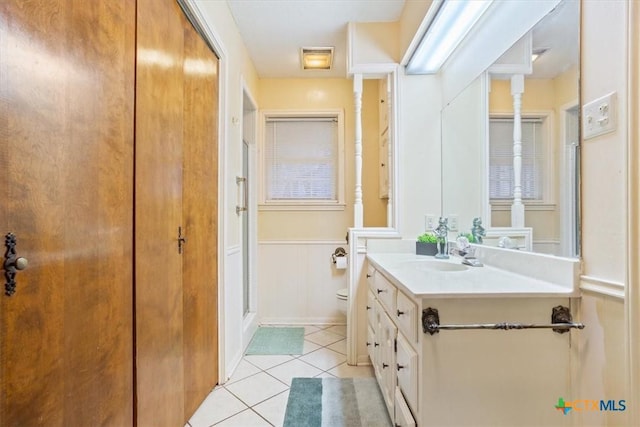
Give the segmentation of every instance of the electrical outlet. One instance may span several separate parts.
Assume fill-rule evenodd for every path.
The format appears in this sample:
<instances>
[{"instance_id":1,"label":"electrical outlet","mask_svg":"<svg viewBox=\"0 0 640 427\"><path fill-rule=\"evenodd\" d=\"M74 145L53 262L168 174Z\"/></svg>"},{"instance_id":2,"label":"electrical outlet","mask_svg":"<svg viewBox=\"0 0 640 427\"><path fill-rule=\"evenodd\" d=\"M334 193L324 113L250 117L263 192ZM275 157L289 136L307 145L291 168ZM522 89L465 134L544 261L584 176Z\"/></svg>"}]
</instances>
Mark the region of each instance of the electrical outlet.
<instances>
[{"instance_id":1,"label":"electrical outlet","mask_svg":"<svg viewBox=\"0 0 640 427\"><path fill-rule=\"evenodd\" d=\"M433 230L436 226L436 219L435 215L431 214L427 214L426 216L425 214L425 230Z\"/></svg>"},{"instance_id":2,"label":"electrical outlet","mask_svg":"<svg viewBox=\"0 0 640 427\"><path fill-rule=\"evenodd\" d=\"M448 223L450 231L458 231L458 215L456 214L450 214L448 218Z\"/></svg>"},{"instance_id":3,"label":"electrical outlet","mask_svg":"<svg viewBox=\"0 0 640 427\"><path fill-rule=\"evenodd\" d=\"M615 108L616 100L616 93L613 92L588 103L583 106L583 134L584 140L610 132L615 131L617 125L616 120Z\"/></svg>"}]
</instances>

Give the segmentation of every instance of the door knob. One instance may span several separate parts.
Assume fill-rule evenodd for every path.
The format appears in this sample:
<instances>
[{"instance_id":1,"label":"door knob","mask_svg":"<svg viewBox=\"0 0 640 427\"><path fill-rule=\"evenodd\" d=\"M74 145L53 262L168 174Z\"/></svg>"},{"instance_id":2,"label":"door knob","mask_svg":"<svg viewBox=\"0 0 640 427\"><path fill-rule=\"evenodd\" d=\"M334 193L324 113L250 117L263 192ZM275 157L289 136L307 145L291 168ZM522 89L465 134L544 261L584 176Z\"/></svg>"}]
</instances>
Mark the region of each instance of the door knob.
<instances>
[{"instance_id":1,"label":"door knob","mask_svg":"<svg viewBox=\"0 0 640 427\"><path fill-rule=\"evenodd\" d=\"M12 268L16 270L24 270L28 265L28 261L26 258L22 257L19 257L15 258L10 258L6 260L4 264L5 270Z\"/></svg>"}]
</instances>

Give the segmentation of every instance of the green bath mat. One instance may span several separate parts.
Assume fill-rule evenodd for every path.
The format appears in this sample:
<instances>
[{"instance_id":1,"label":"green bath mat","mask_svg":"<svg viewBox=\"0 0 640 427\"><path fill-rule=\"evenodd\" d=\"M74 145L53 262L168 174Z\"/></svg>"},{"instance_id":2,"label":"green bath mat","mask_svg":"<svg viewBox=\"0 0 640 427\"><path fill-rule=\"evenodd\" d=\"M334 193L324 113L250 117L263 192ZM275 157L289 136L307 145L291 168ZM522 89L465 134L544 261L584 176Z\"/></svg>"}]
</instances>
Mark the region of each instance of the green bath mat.
<instances>
[{"instance_id":1,"label":"green bath mat","mask_svg":"<svg viewBox=\"0 0 640 427\"><path fill-rule=\"evenodd\" d=\"M246 355L302 355L304 337L304 327L260 327L254 335L246 351Z\"/></svg>"},{"instance_id":2,"label":"green bath mat","mask_svg":"<svg viewBox=\"0 0 640 427\"><path fill-rule=\"evenodd\" d=\"M375 378L293 378L285 414L284 427L388 427L392 426L383 398Z\"/></svg>"}]
</instances>

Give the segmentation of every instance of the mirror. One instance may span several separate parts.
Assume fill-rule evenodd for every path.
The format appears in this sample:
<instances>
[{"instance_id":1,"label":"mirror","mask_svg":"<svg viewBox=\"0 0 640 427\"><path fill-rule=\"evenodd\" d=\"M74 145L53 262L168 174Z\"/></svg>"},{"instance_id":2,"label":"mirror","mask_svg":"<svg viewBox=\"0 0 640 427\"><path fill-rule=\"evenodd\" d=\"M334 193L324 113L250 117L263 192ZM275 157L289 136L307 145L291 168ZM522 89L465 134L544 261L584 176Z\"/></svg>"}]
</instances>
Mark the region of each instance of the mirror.
<instances>
[{"instance_id":1,"label":"mirror","mask_svg":"<svg viewBox=\"0 0 640 427\"><path fill-rule=\"evenodd\" d=\"M442 215L449 218L449 225L457 223L457 231L450 232L450 238L470 231L474 217L480 217L487 232L485 244L497 245L502 235L509 238L501 242L510 247L555 255L574 257L579 255L579 30L579 1L563 0L508 51L441 110L442 148ZM521 125L522 159L519 167L514 161L514 93L521 92ZM520 185L524 209L523 222L513 207L515 182L514 171L520 167ZM531 53L539 55L531 64Z\"/></svg>"}]
</instances>

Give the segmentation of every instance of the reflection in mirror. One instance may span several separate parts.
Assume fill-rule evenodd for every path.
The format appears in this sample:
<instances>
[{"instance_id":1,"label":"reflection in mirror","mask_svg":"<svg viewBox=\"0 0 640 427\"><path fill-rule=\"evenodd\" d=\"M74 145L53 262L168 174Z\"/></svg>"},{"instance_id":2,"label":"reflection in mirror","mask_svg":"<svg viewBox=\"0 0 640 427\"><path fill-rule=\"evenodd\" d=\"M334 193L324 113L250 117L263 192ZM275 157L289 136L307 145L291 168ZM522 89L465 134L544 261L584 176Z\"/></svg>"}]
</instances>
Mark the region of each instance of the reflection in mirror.
<instances>
[{"instance_id":1,"label":"reflection in mirror","mask_svg":"<svg viewBox=\"0 0 640 427\"><path fill-rule=\"evenodd\" d=\"M442 211L445 216L458 215L461 232L468 232L473 218L480 215L487 230L486 244L497 245L501 236L508 236L507 244L518 249L571 257L579 256L579 108L579 54L579 1L564 0L488 70L488 74L481 76L442 110L443 190Z\"/></svg>"}]
</instances>

